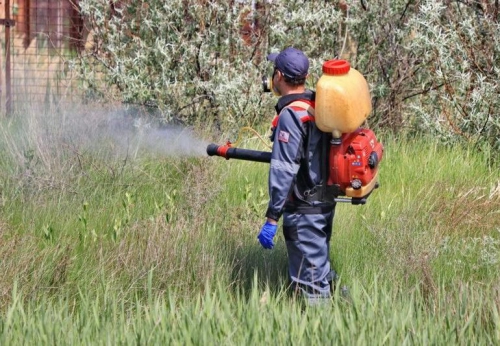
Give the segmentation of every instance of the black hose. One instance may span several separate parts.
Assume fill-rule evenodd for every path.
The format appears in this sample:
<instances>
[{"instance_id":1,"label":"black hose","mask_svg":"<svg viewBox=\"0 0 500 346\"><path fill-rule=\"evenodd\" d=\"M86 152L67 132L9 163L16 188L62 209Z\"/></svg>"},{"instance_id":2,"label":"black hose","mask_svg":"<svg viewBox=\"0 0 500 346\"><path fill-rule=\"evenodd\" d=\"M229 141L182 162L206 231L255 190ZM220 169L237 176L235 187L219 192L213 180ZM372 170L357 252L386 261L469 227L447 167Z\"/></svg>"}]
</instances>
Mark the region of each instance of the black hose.
<instances>
[{"instance_id":1,"label":"black hose","mask_svg":"<svg viewBox=\"0 0 500 346\"><path fill-rule=\"evenodd\" d=\"M214 144L209 144L207 147L207 154L210 156L219 156L224 157L229 160L230 158L243 160L259 162L270 163L271 159L271 152L260 151L229 147L221 146Z\"/></svg>"}]
</instances>

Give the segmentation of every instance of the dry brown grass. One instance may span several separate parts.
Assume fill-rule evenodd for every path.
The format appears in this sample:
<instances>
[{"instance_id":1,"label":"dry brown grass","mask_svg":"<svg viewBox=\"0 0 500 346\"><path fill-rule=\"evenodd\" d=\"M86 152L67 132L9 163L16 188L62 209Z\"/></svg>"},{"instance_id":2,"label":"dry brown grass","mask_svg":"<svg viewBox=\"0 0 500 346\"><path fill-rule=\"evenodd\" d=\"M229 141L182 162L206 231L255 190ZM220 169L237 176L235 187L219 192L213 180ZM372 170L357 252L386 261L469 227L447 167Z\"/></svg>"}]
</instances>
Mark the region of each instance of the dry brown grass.
<instances>
[{"instance_id":1,"label":"dry brown grass","mask_svg":"<svg viewBox=\"0 0 500 346\"><path fill-rule=\"evenodd\" d=\"M397 213L376 222L371 222L366 226L373 232L375 245L381 248L381 258L385 266L390 269L388 275L393 275L395 283L406 285L418 282L423 295L430 300L439 292L439 286L447 270L460 274L473 267L485 268L487 258L482 258L483 254L493 251L487 241L491 237L496 237L495 230L500 230L500 180L487 184L483 183L471 184L471 179L461 179L460 182L437 180L420 190L408 193L409 199L400 206ZM436 263L443 256L452 256L455 260L442 260L443 268L437 268ZM476 273L478 281L482 274ZM444 250L442 244L449 244ZM460 253L467 248L467 254ZM463 264L459 261L471 261ZM486 239L483 245L482 239ZM459 276L456 281L460 282Z\"/></svg>"},{"instance_id":2,"label":"dry brown grass","mask_svg":"<svg viewBox=\"0 0 500 346\"><path fill-rule=\"evenodd\" d=\"M39 238L29 234L11 234L5 231L0 237L0 258L2 258L2 276L0 282L0 309L4 309L11 301L11 294L15 283L17 283L18 288L24 292L26 299L35 298L40 295L61 290L67 283L67 279L68 269L72 260L72 247L68 245L59 244L54 247L44 248L41 243Z\"/></svg>"},{"instance_id":3,"label":"dry brown grass","mask_svg":"<svg viewBox=\"0 0 500 346\"><path fill-rule=\"evenodd\" d=\"M447 191L447 195L441 194L436 194L433 207L430 211L434 220L434 226L437 232L443 236L481 236L490 234L492 229L500 229L500 179L495 185L489 186L453 185L439 184Z\"/></svg>"}]
</instances>

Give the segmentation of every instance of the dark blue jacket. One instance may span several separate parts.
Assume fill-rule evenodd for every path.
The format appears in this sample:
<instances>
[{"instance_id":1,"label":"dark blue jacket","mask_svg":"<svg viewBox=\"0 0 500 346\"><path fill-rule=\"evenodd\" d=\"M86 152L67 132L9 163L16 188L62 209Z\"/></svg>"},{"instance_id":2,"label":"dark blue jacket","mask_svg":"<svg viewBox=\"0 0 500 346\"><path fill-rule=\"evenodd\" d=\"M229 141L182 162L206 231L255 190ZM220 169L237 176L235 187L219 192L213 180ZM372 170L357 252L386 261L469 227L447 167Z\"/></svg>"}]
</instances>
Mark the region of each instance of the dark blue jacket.
<instances>
[{"instance_id":1,"label":"dark blue jacket","mask_svg":"<svg viewBox=\"0 0 500 346\"><path fill-rule=\"evenodd\" d=\"M278 220L284 211L293 211L298 207L332 206L332 203L312 202L305 197L314 192L318 186L323 185L324 168L327 164L328 135L318 129L314 121L310 121L311 116L305 109L289 106L292 102L301 100L314 104L315 93L307 89L306 93L286 95L280 98L276 106L276 111L279 116L277 124L271 136L273 143L268 183L270 200L268 206L266 217Z\"/></svg>"}]
</instances>

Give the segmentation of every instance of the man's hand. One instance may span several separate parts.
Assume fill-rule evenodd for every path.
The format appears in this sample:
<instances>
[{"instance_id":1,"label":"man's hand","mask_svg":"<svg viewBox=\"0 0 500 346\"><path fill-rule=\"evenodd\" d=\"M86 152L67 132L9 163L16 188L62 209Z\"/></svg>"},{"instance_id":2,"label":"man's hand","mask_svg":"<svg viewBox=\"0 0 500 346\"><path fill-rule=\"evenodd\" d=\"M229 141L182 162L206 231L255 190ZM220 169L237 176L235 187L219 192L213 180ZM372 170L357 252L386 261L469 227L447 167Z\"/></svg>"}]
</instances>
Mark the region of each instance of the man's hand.
<instances>
[{"instance_id":1,"label":"man's hand","mask_svg":"<svg viewBox=\"0 0 500 346\"><path fill-rule=\"evenodd\" d=\"M271 249L275 246L274 245L273 239L277 231L277 222L274 220L268 218L264 225L263 225L259 234L257 238L261 244L265 249Z\"/></svg>"}]
</instances>

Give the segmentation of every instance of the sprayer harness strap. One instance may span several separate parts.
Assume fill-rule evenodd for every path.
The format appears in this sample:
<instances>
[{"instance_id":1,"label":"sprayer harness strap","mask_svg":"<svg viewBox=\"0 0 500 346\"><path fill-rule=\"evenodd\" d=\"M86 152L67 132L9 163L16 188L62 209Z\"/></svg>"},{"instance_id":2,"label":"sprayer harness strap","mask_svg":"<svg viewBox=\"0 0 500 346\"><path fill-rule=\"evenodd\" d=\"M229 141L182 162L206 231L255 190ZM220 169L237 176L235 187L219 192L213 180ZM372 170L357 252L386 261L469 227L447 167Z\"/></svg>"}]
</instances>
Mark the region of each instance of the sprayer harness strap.
<instances>
[{"instance_id":1,"label":"sprayer harness strap","mask_svg":"<svg viewBox=\"0 0 500 346\"><path fill-rule=\"evenodd\" d=\"M310 203L315 202L323 202L327 196L332 195L328 190L329 190L326 183L328 175L328 157L329 140L326 135L322 137L322 159L320 167L322 174L323 180L320 185L313 186L311 189L305 191L301 198ZM301 122L315 121L314 117L315 115L315 111L311 104L303 101L297 100L287 105L287 107L295 108L296 107L307 111L308 115L300 118ZM306 156L309 150L309 142L306 149ZM310 182L312 183L310 176L309 178Z\"/></svg>"},{"instance_id":2,"label":"sprayer harness strap","mask_svg":"<svg viewBox=\"0 0 500 346\"><path fill-rule=\"evenodd\" d=\"M287 105L287 107L297 107L306 110L308 114L309 114L313 117L316 116L315 115L315 111L313 107L308 103L303 101L297 100L298 101L294 101ZM306 119L304 120L300 119L304 122L310 120L314 120L312 119Z\"/></svg>"}]
</instances>

